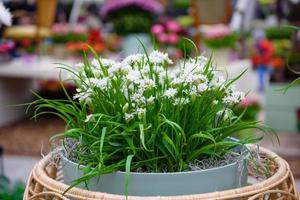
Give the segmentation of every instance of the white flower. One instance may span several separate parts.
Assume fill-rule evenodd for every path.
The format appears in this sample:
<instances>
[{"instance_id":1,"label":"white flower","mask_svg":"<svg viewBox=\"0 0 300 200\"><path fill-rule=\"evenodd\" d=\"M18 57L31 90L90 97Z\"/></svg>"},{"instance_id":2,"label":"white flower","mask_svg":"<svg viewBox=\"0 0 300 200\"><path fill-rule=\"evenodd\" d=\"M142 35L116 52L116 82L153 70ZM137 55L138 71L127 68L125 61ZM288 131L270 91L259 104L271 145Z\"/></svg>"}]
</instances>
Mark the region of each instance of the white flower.
<instances>
[{"instance_id":1,"label":"white flower","mask_svg":"<svg viewBox=\"0 0 300 200\"><path fill-rule=\"evenodd\" d=\"M91 62L92 66L96 68L100 68L100 65L97 59L93 59Z\"/></svg>"},{"instance_id":2,"label":"white flower","mask_svg":"<svg viewBox=\"0 0 300 200\"><path fill-rule=\"evenodd\" d=\"M205 91L209 88L208 87L207 83L202 83L198 85L197 88L197 92L200 93Z\"/></svg>"},{"instance_id":3,"label":"white flower","mask_svg":"<svg viewBox=\"0 0 300 200\"><path fill-rule=\"evenodd\" d=\"M121 63L115 63L115 64L111 66L108 70L109 75L112 75L121 70L122 66Z\"/></svg>"},{"instance_id":4,"label":"white flower","mask_svg":"<svg viewBox=\"0 0 300 200\"><path fill-rule=\"evenodd\" d=\"M106 89L108 84L108 77L107 79L106 77L101 79L91 78L89 80L90 82L97 87L99 87L101 89Z\"/></svg>"},{"instance_id":5,"label":"white flower","mask_svg":"<svg viewBox=\"0 0 300 200\"><path fill-rule=\"evenodd\" d=\"M93 118L93 114L89 114L91 115L87 115L85 121L83 122L88 122Z\"/></svg>"},{"instance_id":6,"label":"white flower","mask_svg":"<svg viewBox=\"0 0 300 200\"><path fill-rule=\"evenodd\" d=\"M97 59L93 59L91 62L92 66L95 68L99 68L101 67L100 62L104 67L108 68L116 64L116 62L114 60L102 58L99 58L99 62Z\"/></svg>"},{"instance_id":7,"label":"white flower","mask_svg":"<svg viewBox=\"0 0 300 200\"><path fill-rule=\"evenodd\" d=\"M151 96L146 100L147 102L147 104L152 104L154 102L155 98L156 97Z\"/></svg>"},{"instance_id":8,"label":"white flower","mask_svg":"<svg viewBox=\"0 0 300 200\"><path fill-rule=\"evenodd\" d=\"M164 96L168 98L172 98L175 97L176 93L177 95L177 90L173 88L171 88L167 89L164 93Z\"/></svg>"},{"instance_id":9,"label":"white flower","mask_svg":"<svg viewBox=\"0 0 300 200\"><path fill-rule=\"evenodd\" d=\"M77 87L76 92L77 90L77 95L76 93L73 97L73 99L78 99L80 101L90 101L90 98L92 91L93 90L89 89L85 91L81 90L83 89L78 89Z\"/></svg>"},{"instance_id":10,"label":"white flower","mask_svg":"<svg viewBox=\"0 0 300 200\"><path fill-rule=\"evenodd\" d=\"M156 50L152 52L151 52L149 56L150 62L154 64L165 64L163 63L173 64L172 60L169 58L167 53L163 53Z\"/></svg>"},{"instance_id":11,"label":"white flower","mask_svg":"<svg viewBox=\"0 0 300 200\"><path fill-rule=\"evenodd\" d=\"M142 62L144 57L144 55L142 54L132 54L134 55L130 55L126 57L123 61L124 64L130 65L134 65L135 63Z\"/></svg>"},{"instance_id":12,"label":"white flower","mask_svg":"<svg viewBox=\"0 0 300 200\"><path fill-rule=\"evenodd\" d=\"M181 104L179 105L184 105L190 103L190 99L188 98L175 98L175 99L173 103L174 106L178 105Z\"/></svg>"},{"instance_id":13,"label":"white flower","mask_svg":"<svg viewBox=\"0 0 300 200\"><path fill-rule=\"evenodd\" d=\"M195 63L197 66L202 68L207 64L208 60L208 58L204 56L199 56L196 58L190 60Z\"/></svg>"},{"instance_id":14,"label":"white flower","mask_svg":"<svg viewBox=\"0 0 300 200\"><path fill-rule=\"evenodd\" d=\"M134 114L130 113L125 113L125 116L124 117L127 122L134 118Z\"/></svg>"},{"instance_id":15,"label":"white flower","mask_svg":"<svg viewBox=\"0 0 300 200\"><path fill-rule=\"evenodd\" d=\"M9 10L5 8L2 1L0 1L0 26L1 28L1 23L2 23L7 26L11 26L12 22L12 16Z\"/></svg>"},{"instance_id":16,"label":"white flower","mask_svg":"<svg viewBox=\"0 0 300 200\"><path fill-rule=\"evenodd\" d=\"M136 111L136 113L139 119L142 119L146 112L146 109L144 108L138 108Z\"/></svg>"},{"instance_id":17,"label":"white flower","mask_svg":"<svg viewBox=\"0 0 300 200\"><path fill-rule=\"evenodd\" d=\"M224 87L224 85L226 81L223 76L214 75L214 76L211 82L210 83L210 87L212 88L216 88L220 87L222 90Z\"/></svg>"},{"instance_id":18,"label":"white flower","mask_svg":"<svg viewBox=\"0 0 300 200\"><path fill-rule=\"evenodd\" d=\"M145 104L146 102L146 98L141 94L143 93L134 93L131 98L132 101L140 105L141 104Z\"/></svg>"},{"instance_id":19,"label":"white flower","mask_svg":"<svg viewBox=\"0 0 300 200\"><path fill-rule=\"evenodd\" d=\"M140 72L137 70L130 70L127 75L127 79L131 81L131 82L135 82L136 83L141 77L140 76Z\"/></svg>"},{"instance_id":20,"label":"white flower","mask_svg":"<svg viewBox=\"0 0 300 200\"><path fill-rule=\"evenodd\" d=\"M223 116L224 121L225 120L230 119L233 115L233 114L232 110L231 110L227 108L222 110L221 110L216 113L217 117L219 117Z\"/></svg>"},{"instance_id":21,"label":"white flower","mask_svg":"<svg viewBox=\"0 0 300 200\"><path fill-rule=\"evenodd\" d=\"M110 67L116 64L116 62L114 60L101 58L100 60L103 66L108 67Z\"/></svg>"},{"instance_id":22,"label":"white flower","mask_svg":"<svg viewBox=\"0 0 300 200\"><path fill-rule=\"evenodd\" d=\"M141 79L136 82L138 83L140 88L143 90L144 90L154 87L155 84L153 80L152 79L144 78L146 79Z\"/></svg>"},{"instance_id":23,"label":"white flower","mask_svg":"<svg viewBox=\"0 0 300 200\"><path fill-rule=\"evenodd\" d=\"M231 91L231 93L223 98L222 100L224 104L235 104L239 103L242 99L244 99L245 96L243 92L237 91Z\"/></svg>"}]
</instances>

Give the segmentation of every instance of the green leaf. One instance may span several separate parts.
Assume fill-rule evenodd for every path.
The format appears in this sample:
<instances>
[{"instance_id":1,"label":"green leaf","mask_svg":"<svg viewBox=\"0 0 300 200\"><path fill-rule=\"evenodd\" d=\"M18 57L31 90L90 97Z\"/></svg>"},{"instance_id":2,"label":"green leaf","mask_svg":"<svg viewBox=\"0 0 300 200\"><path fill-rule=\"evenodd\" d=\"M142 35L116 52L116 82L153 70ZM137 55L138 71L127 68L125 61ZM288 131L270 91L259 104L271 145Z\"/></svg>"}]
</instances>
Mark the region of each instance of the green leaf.
<instances>
[{"instance_id":1,"label":"green leaf","mask_svg":"<svg viewBox=\"0 0 300 200\"><path fill-rule=\"evenodd\" d=\"M126 200L128 199L128 190L129 184L130 168L132 160L132 159L134 156L135 155L130 155L128 157L127 155L126 164L125 173L126 171L125 178L125 192Z\"/></svg>"},{"instance_id":2,"label":"green leaf","mask_svg":"<svg viewBox=\"0 0 300 200\"><path fill-rule=\"evenodd\" d=\"M103 161L103 148L104 140L107 129L107 127L103 127L100 140L100 159L102 166L104 164Z\"/></svg>"},{"instance_id":3,"label":"green leaf","mask_svg":"<svg viewBox=\"0 0 300 200\"><path fill-rule=\"evenodd\" d=\"M147 151L149 151L146 146L145 143L145 141L144 128L143 124L139 124L140 134L140 140L144 149Z\"/></svg>"}]
</instances>

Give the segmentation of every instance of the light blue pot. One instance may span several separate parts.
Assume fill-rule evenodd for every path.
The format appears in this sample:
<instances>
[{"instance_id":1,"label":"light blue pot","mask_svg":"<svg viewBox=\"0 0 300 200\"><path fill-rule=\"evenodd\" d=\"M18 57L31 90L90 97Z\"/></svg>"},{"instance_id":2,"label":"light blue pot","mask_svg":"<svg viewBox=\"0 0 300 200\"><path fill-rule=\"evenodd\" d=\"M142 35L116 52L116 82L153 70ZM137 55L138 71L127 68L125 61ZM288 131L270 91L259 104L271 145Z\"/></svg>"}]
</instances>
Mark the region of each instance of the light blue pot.
<instances>
[{"instance_id":1,"label":"light blue pot","mask_svg":"<svg viewBox=\"0 0 300 200\"><path fill-rule=\"evenodd\" d=\"M130 173L129 178L129 195L134 196L168 196L181 195L196 194L219 191L241 187L247 185L247 158L249 154L247 153L241 160L225 166L204 170L184 172L172 173ZM87 185L89 190L94 191L98 191L107 193L124 195L125 191L125 172L116 172L109 174L101 175L101 177L91 179ZM66 184L70 184L75 180L83 176L83 172L77 167L79 165L62 156L64 181ZM84 189L84 183L78 186Z\"/></svg>"},{"instance_id":2,"label":"light blue pot","mask_svg":"<svg viewBox=\"0 0 300 200\"><path fill-rule=\"evenodd\" d=\"M133 54L139 53L143 53L144 51L142 46L139 41L140 40L146 48L148 50L150 50L152 46L151 40L149 35L147 34L139 33L141 34L131 34L123 37L122 42L122 48L124 56L127 56Z\"/></svg>"}]
</instances>

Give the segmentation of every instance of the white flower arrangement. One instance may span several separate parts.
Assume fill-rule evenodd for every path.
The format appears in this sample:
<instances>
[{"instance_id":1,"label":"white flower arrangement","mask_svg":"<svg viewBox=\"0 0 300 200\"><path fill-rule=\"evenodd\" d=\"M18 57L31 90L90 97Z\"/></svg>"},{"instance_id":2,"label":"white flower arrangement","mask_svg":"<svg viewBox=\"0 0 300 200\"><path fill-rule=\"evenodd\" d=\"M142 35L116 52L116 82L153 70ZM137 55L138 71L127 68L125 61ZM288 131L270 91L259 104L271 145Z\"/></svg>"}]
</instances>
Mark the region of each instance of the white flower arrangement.
<instances>
[{"instance_id":1,"label":"white flower arrangement","mask_svg":"<svg viewBox=\"0 0 300 200\"><path fill-rule=\"evenodd\" d=\"M190 103L192 99L201 98L202 94L210 91L219 90L224 90L222 98L212 100L214 105L221 104L225 104L220 107L238 104L244 97L244 93L235 90L233 86L225 88L226 82L224 78L216 73L213 68L207 69L208 60L206 57L200 56L194 59L187 60L180 63L179 69L175 70L169 70L168 65L173 64L167 54L154 50L147 59L146 54L137 54L126 57L123 61L119 62L107 59L92 60L90 69L92 78L87 78L83 71L84 67L83 63L79 63L75 65L79 70L80 77L84 79L84 84L81 84L77 93L74 98L83 101L90 101L90 96L97 95L96 87L103 91L109 91L114 89L116 80L120 83L122 94L125 98L127 108L123 117L127 122L136 118L142 118L147 112L147 106L166 97L164 101L170 101L174 106L178 106ZM105 68L103 72L101 66ZM178 88L182 89L178 92ZM151 90L151 95L148 94Z\"/></svg>"},{"instance_id":2,"label":"white flower arrangement","mask_svg":"<svg viewBox=\"0 0 300 200\"><path fill-rule=\"evenodd\" d=\"M68 124L63 138L71 138L79 143L71 154L77 158L68 158L81 162L78 164L94 168L93 175L81 179L84 181L103 173L108 173L119 170L124 170L126 163L130 162L130 169L133 171L141 169L146 172L176 172L188 170L188 166L196 160L200 160L212 155L222 156L230 151L235 147L239 145L257 141L257 138L248 138L238 141L228 141L228 137L241 130L255 128L265 132L272 130L256 121L242 121L242 116L235 116L233 109L245 96L242 92L236 91L233 84L239 77L229 80L221 76L212 65L211 60L201 56L185 60L174 66L173 61L164 53L156 50L150 53L132 55L119 62L98 57L91 61L85 57L85 61L67 69L72 72L77 89L77 93L67 101L47 100L41 98L34 103L38 110L44 107L53 109Z\"/></svg>"}]
</instances>

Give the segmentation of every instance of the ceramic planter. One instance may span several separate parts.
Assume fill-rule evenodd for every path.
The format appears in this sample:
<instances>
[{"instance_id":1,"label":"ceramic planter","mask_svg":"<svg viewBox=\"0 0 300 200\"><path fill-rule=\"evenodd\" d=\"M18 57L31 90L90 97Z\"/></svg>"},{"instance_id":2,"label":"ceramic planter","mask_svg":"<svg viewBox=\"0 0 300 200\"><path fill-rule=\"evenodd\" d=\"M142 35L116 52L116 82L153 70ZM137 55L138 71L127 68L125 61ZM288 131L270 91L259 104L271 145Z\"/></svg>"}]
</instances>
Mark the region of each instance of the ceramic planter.
<instances>
[{"instance_id":1,"label":"ceramic planter","mask_svg":"<svg viewBox=\"0 0 300 200\"><path fill-rule=\"evenodd\" d=\"M139 41L139 39L146 48L147 48L151 46L151 40L148 34L145 34L141 33L139 34L132 34L125 36L122 38L122 42L121 44L124 55L125 56L127 56L133 54L140 53L144 52L144 51ZM149 50L148 48L147 50Z\"/></svg>"},{"instance_id":2,"label":"ceramic planter","mask_svg":"<svg viewBox=\"0 0 300 200\"><path fill-rule=\"evenodd\" d=\"M241 187L247 185L247 163L248 151L239 161L220 167L205 170L171 173L137 173L131 172L129 176L129 185L128 189L129 195L138 196L166 196L181 195L196 194L210 192L219 191ZM119 194L124 195L125 191L125 172L115 172L110 174L101 175L101 177L91 179L87 184L89 190L115 194ZM81 177L83 173L78 165L64 157L62 157L64 180L66 184L70 184L75 180ZM78 186L84 188L84 183Z\"/></svg>"}]
</instances>

